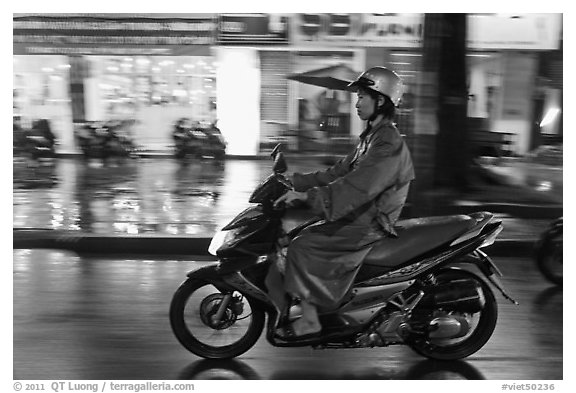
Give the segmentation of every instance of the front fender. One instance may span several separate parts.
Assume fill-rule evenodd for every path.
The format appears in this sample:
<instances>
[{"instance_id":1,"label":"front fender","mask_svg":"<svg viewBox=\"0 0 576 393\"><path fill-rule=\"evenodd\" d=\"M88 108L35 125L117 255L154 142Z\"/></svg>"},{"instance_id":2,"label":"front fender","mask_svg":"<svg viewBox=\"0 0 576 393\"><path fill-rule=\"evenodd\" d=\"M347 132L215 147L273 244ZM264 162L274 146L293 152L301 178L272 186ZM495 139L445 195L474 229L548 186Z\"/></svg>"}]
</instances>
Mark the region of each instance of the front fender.
<instances>
[{"instance_id":1,"label":"front fender","mask_svg":"<svg viewBox=\"0 0 576 393\"><path fill-rule=\"evenodd\" d=\"M218 275L217 271L218 263L214 263L209 265L208 265L192 270L187 273L187 277L191 278L200 279L217 279Z\"/></svg>"},{"instance_id":2,"label":"front fender","mask_svg":"<svg viewBox=\"0 0 576 393\"><path fill-rule=\"evenodd\" d=\"M252 283L248 283L238 270L233 270L223 274L220 263L215 263L198 268L187 273L188 280L195 280L204 282L212 285L222 292L237 291L257 302L265 308L269 309L273 308L267 295L263 289L259 288ZM240 276L240 280L237 278Z\"/></svg>"},{"instance_id":3,"label":"front fender","mask_svg":"<svg viewBox=\"0 0 576 393\"><path fill-rule=\"evenodd\" d=\"M225 283L222 276L218 272L219 263L214 263L188 272L187 274L188 280L196 280L205 282L213 285L219 290L223 292L226 291L235 290L231 286Z\"/></svg>"}]
</instances>

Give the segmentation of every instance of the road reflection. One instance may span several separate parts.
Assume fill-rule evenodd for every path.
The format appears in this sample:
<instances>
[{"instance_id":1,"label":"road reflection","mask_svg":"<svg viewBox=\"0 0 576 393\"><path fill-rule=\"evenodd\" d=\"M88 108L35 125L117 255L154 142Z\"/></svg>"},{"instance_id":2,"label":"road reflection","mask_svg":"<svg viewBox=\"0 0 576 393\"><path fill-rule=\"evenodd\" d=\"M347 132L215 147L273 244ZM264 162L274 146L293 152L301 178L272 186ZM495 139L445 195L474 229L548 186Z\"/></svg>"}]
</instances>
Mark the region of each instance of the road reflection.
<instances>
[{"instance_id":1,"label":"road reflection","mask_svg":"<svg viewBox=\"0 0 576 393\"><path fill-rule=\"evenodd\" d=\"M425 360L413 366L407 373L406 379L413 380L456 380L460 379L469 380L481 380L485 379L481 372L469 363L465 361L443 361Z\"/></svg>"},{"instance_id":2,"label":"road reflection","mask_svg":"<svg viewBox=\"0 0 576 393\"><path fill-rule=\"evenodd\" d=\"M553 308L558 305L558 302L562 301L563 292L563 288L558 286L552 286L541 291L536 297L534 301L534 305L540 309L540 307L549 307ZM562 303L560 303L559 308L560 314L554 313L554 315L561 317ZM559 311L556 309L552 311Z\"/></svg>"},{"instance_id":3,"label":"road reflection","mask_svg":"<svg viewBox=\"0 0 576 393\"><path fill-rule=\"evenodd\" d=\"M175 168L173 179L172 193L175 201L183 201L188 197L200 197L208 199L215 206L221 193L222 182L222 178L225 168L225 161L215 161L199 164L180 165Z\"/></svg>"},{"instance_id":4,"label":"road reflection","mask_svg":"<svg viewBox=\"0 0 576 393\"><path fill-rule=\"evenodd\" d=\"M238 360L214 360L204 359L193 363L183 370L178 379L191 380L257 380L262 379L256 371L245 363Z\"/></svg>"},{"instance_id":5,"label":"road reflection","mask_svg":"<svg viewBox=\"0 0 576 393\"><path fill-rule=\"evenodd\" d=\"M59 180L55 165L51 162L42 163L35 165L30 165L26 162L19 161L13 163L13 188L16 190L42 190L51 189L55 187L59 184Z\"/></svg>"},{"instance_id":6,"label":"road reflection","mask_svg":"<svg viewBox=\"0 0 576 393\"><path fill-rule=\"evenodd\" d=\"M532 304L529 320L531 328L530 332L535 342L539 343L546 346L553 346L559 348L561 354L563 339L563 291L562 287L552 286L543 290L536 295Z\"/></svg>"},{"instance_id":7,"label":"road reflection","mask_svg":"<svg viewBox=\"0 0 576 393\"><path fill-rule=\"evenodd\" d=\"M269 379L274 380L331 380L335 379L342 380L481 380L485 379L481 372L469 363L464 361L443 361L425 360L415 364L406 371L400 371L396 369L383 369L371 367L357 372L345 373L335 376L329 367L318 367L314 370L310 368L276 371ZM197 361L188 366L180 375L179 379L198 380L252 380L263 379L255 370L245 362L238 360L205 360Z\"/></svg>"}]
</instances>

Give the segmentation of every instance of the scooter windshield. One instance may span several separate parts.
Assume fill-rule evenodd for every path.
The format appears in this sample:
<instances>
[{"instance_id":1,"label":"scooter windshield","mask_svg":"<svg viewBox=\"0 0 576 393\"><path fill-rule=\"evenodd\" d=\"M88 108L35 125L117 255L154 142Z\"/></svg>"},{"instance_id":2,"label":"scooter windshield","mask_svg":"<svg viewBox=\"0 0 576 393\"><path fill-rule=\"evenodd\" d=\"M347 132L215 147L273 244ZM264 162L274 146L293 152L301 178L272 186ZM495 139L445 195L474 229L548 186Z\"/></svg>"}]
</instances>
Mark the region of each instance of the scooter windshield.
<instances>
[{"instance_id":1,"label":"scooter windshield","mask_svg":"<svg viewBox=\"0 0 576 393\"><path fill-rule=\"evenodd\" d=\"M267 220L267 218L263 211L263 207L260 205L252 206L246 209L239 214L228 224L221 229L225 231L229 230L243 226L253 225L263 220Z\"/></svg>"}]
</instances>

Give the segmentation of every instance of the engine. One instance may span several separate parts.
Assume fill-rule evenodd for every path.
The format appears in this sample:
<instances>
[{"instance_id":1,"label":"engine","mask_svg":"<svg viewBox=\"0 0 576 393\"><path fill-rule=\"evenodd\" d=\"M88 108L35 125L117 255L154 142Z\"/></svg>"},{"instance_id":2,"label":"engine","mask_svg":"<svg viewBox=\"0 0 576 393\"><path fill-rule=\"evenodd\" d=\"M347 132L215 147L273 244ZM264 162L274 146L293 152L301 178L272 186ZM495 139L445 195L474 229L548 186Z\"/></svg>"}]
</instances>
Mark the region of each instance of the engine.
<instances>
[{"instance_id":1,"label":"engine","mask_svg":"<svg viewBox=\"0 0 576 393\"><path fill-rule=\"evenodd\" d=\"M485 298L481 288L475 280L462 279L428 286L421 288L422 297L413 303L414 307L399 306L400 310L385 312L380 315L366 332L357 338L356 345L369 347L390 345L403 342L410 335L422 335L432 339L452 339L465 336L471 330L467 315L479 312L485 306Z\"/></svg>"}]
</instances>

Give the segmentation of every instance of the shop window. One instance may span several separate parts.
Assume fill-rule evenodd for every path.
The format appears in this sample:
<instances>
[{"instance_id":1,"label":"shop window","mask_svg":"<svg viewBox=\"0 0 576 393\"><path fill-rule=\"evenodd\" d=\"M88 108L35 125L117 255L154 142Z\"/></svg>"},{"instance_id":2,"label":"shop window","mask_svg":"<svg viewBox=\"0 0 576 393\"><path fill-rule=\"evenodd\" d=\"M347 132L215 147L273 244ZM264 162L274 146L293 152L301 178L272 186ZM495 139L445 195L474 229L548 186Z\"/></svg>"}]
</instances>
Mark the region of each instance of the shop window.
<instances>
[{"instance_id":1,"label":"shop window","mask_svg":"<svg viewBox=\"0 0 576 393\"><path fill-rule=\"evenodd\" d=\"M180 108L186 111L188 115L198 121L211 122L215 120L215 114L213 110L216 87L216 76L215 65L210 57L165 56L161 57L110 57L102 57L104 64L100 81L101 99L109 117L125 114L138 108L153 107Z\"/></svg>"}]
</instances>

